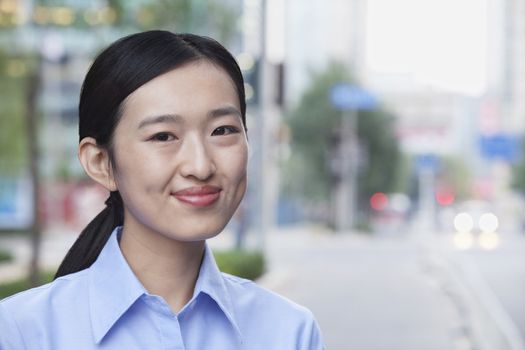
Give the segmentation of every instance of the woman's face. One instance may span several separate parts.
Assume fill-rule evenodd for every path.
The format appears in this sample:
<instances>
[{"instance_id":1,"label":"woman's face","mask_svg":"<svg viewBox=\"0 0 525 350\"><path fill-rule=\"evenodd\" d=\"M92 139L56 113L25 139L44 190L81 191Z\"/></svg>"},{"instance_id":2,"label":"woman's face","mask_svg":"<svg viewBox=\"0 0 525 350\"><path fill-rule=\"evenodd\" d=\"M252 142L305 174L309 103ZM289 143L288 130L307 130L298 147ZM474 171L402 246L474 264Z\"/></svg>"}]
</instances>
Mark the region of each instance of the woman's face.
<instances>
[{"instance_id":1,"label":"woman's face","mask_svg":"<svg viewBox=\"0 0 525 350\"><path fill-rule=\"evenodd\" d=\"M247 179L247 140L241 117L239 99L233 83L227 73L205 59L185 65L155 78L134 91L125 101L122 118L116 128L113 141L114 159L114 178L125 205L124 229L136 229L154 232L179 241L196 241L212 237L221 232L237 208L245 192Z\"/></svg>"}]
</instances>

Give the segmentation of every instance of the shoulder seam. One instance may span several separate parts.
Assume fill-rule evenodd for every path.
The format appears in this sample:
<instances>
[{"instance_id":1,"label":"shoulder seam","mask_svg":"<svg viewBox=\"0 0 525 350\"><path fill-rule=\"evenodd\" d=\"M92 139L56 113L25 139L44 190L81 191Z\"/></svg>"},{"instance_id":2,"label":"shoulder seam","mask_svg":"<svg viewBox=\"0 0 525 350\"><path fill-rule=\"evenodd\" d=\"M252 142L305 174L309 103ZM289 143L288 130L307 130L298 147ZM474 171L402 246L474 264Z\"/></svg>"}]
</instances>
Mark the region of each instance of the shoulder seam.
<instances>
[{"instance_id":1,"label":"shoulder seam","mask_svg":"<svg viewBox=\"0 0 525 350\"><path fill-rule=\"evenodd\" d=\"M4 302L16 297L21 294L27 294L36 292L42 290L46 290L53 287L53 285L57 285L60 282L68 282L73 280L67 277L70 275L66 275L58 278L54 280L39 286L27 289L16 293L5 298L0 300L0 303ZM79 274L79 276L83 275L85 270L83 270L78 272L75 274Z\"/></svg>"},{"instance_id":2,"label":"shoulder seam","mask_svg":"<svg viewBox=\"0 0 525 350\"><path fill-rule=\"evenodd\" d=\"M43 285L36 287L35 287L20 291L1 300L0 303L0 304L4 302L4 301L8 301L22 294L27 294L32 293L39 290L45 290L49 288L50 288L52 282L50 282Z\"/></svg>"}]
</instances>

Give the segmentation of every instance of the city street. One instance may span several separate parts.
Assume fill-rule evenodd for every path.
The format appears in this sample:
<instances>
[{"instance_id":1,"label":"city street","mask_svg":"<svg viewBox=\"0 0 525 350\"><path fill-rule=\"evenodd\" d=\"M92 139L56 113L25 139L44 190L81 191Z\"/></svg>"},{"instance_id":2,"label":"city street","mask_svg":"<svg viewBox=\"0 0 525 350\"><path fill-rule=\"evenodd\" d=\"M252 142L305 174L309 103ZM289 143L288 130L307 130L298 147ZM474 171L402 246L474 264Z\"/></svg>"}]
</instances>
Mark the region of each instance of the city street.
<instances>
[{"instance_id":1,"label":"city street","mask_svg":"<svg viewBox=\"0 0 525 350\"><path fill-rule=\"evenodd\" d=\"M268 238L268 250L271 266L268 284L263 278L262 284L310 308L316 316L322 329L327 349L350 349L371 350L390 349L408 350L433 349L438 350L459 348L460 343L468 341L458 330L461 326L461 321L454 306L440 288L439 276L435 275L428 256L415 241L406 237L392 238L376 238L364 235L350 234L335 235L297 229L277 233Z\"/></svg>"},{"instance_id":2,"label":"city street","mask_svg":"<svg viewBox=\"0 0 525 350\"><path fill-rule=\"evenodd\" d=\"M513 348L524 349L523 340L525 336L525 304L523 296L525 295L525 238L522 233L510 232L505 232L501 234L500 245L494 250L484 250L477 247L464 251L457 251L449 255L449 259L459 261L463 268L470 271L467 276L471 278L470 284L486 290L487 294L481 297L486 298L485 304L492 308L493 317L505 328L505 332L517 343Z\"/></svg>"},{"instance_id":3,"label":"city street","mask_svg":"<svg viewBox=\"0 0 525 350\"><path fill-rule=\"evenodd\" d=\"M523 330L524 304L522 297L525 283L518 282L514 267L524 246L513 244L501 251L487 252L461 252L453 250L449 236L432 236L428 234L397 236L371 236L356 234L336 235L298 228L273 234L266 240L271 265L270 272L260 283L310 308L318 319L328 349L392 350L447 349L485 349L489 350L522 349L521 338L516 335L514 323L505 318L505 311L498 305L503 304ZM485 274L502 302L498 302L484 281ZM525 264L521 264L521 276L525 277ZM477 263L483 275L477 273ZM507 250L516 254L508 256Z\"/></svg>"},{"instance_id":4,"label":"city street","mask_svg":"<svg viewBox=\"0 0 525 350\"><path fill-rule=\"evenodd\" d=\"M501 250L490 252L477 251L469 254L476 264L489 285L501 302L521 332L522 337L525 337L525 303L524 299L525 293L525 246L523 238L511 237L511 241L503 246Z\"/></svg>"}]
</instances>

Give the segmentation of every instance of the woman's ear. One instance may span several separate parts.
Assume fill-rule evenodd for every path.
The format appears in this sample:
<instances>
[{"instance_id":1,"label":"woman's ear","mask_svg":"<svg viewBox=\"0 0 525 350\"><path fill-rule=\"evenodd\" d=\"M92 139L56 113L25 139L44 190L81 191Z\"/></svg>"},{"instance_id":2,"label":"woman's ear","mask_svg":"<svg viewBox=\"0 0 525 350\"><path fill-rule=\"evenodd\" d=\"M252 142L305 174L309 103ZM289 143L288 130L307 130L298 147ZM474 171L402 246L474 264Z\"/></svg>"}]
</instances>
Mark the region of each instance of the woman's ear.
<instances>
[{"instance_id":1,"label":"woman's ear","mask_svg":"<svg viewBox=\"0 0 525 350\"><path fill-rule=\"evenodd\" d=\"M110 191L116 191L117 188L113 172L110 165L109 156L107 150L97 145L97 143L95 139L91 137L85 137L80 142L78 152L79 159L87 175L95 181Z\"/></svg>"}]
</instances>

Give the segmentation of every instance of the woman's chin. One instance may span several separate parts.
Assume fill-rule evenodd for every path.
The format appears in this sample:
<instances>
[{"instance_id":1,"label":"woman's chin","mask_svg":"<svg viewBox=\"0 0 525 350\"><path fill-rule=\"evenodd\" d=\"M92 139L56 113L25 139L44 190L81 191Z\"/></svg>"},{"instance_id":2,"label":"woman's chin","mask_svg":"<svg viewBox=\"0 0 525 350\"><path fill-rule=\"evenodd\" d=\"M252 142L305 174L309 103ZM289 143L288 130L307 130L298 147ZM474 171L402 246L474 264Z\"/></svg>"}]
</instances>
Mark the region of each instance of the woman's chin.
<instances>
[{"instance_id":1,"label":"woman's chin","mask_svg":"<svg viewBox=\"0 0 525 350\"><path fill-rule=\"evenodd\" d=\"M185 231L179 230L178 229L176 233L170 230L164 232L162 235L171 239L183 242L193 242L202 241L213 238L220 234L224 228L225 225L219 228L209 229L211 228L204 229L200 229L197 227L193 227L189 230Z\"/></svg>"}]
</instances>

